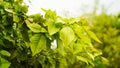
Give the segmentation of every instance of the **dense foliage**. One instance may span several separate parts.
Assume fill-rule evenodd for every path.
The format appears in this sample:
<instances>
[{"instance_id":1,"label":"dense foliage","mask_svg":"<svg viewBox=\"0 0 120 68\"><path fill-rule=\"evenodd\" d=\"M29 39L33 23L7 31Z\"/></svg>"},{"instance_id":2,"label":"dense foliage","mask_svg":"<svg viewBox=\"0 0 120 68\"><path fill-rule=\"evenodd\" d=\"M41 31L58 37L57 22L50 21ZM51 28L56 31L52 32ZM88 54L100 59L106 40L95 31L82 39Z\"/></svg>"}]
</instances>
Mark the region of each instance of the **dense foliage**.
<instances>
[{"instance_id":1,"label":"dense foliage","mask_svg":"<svg viewBox=\"0 0 120 68\"><path fill-rule=\"evenodd\" d=\"M101 51L98 51L100 50L94 48L91 42L93 40L97 41L97 42L101 43L96 36L89 28L86 21L80 18L68 18L70 19L59 17L61 16L57 16L55 11L47 10L43 9L43 12L44 10L46 14L43 16L39 14L28 16L26 14L28 10L28 7L25 5L24 4L22 0L0 0L0 68L47 68L75 68L96 67L96 64L94 63L100 62L104 62L104 58L98 55L101 55ZM101 60L102 58L102 61L98 61Z\"/></svg>"},{"instance_id":2,"label":"dense foliage","mask_svg":"<svg viewBox=\"0 0 120 68\"><path fill-rule=\"evenodd\" d=\"M102 50L103 54L101 55L103 56L109 60L109 64L105 66L107 67L105 68L120 68L120 60L119 62L120 58L120 18L118 14L118 16L108 15L105 13L103 13L99 15L92 15L92 20L91 18L92 25L92 29L96 34L98 38L102 41L102 44L99 44L94 42L95 47L96 47Z\"/></svg>"}]
</instances>

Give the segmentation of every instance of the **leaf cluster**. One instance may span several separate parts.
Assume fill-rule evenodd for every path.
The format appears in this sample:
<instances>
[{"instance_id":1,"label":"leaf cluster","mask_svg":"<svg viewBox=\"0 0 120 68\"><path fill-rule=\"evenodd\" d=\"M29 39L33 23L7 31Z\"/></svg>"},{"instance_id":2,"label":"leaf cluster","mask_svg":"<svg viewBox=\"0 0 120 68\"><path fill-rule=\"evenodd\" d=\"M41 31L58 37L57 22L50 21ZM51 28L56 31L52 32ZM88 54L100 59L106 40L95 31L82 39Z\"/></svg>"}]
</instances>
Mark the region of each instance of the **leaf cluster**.
<instances>
[{"instance_id":1,"label":"leaf cluster","mask_svg":"<svg viewBox=\"0 0 120 68\"><path fill-rule=\"evenodd\" d=\"M29 16L26 15L28 7L25 4L24 6L22 0L18 0L12 1L14 0L8 1L7 0L3 1L1 0L0 5L1 9L0 7L0 68L26 68L74 68L85 67L85 65L89 67L94 67L95 65L96 58L100 58L101 53L102 55L101 51L95 48L94 47L91 42L93 40L98 41L96 42L102 43L90 29L88 25L84 25L87 23L85 21L80 18L63 18L59 16L58 17L55 11L54 11L42 9L45 13L45 15L43 16L39 14L37 14Z\"/></svg>"}]
</instances>

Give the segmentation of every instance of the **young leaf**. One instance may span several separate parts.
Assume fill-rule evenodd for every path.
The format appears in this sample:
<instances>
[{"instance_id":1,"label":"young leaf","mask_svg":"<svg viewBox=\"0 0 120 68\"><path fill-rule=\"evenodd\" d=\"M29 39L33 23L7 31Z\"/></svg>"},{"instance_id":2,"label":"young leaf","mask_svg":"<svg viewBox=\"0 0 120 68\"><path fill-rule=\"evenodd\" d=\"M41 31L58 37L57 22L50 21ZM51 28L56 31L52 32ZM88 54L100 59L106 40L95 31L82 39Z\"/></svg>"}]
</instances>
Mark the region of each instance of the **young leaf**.
<instances>
[{"instance_id":1,"label":"young leaf","mask_svg":"<svg viewBox=\"0 0 120 68\"><path fill-rule=\"evenodd\" d=\"M60 28L56 27L55 23L53 22L49 22L48 25L48 31L50 35L52 35L59 31Z\"/></svg>"},{"instance_id":2,"label":"young leaf","mask_svg":"<svg viewBox=\"0 0 120 68\"><path fill-rule=\"evenodd\" d=\"M96 36L92 31L87 31L88 34L91 38L100 43L102 43Z\"/></svg>"},{"instance_id":3,"label":"young leaf","mask_svg":"<svg viewBox=\"0 0 120 68\"><path fill-rule=\"evenodd\" d=\"M79 60L84 62L88 64L88 60L85 58L81 56L80 56L75 57Z\"/></svg>"},{"instance_id":4,"label":"young leaf","mask_svg":"<svg viewBox=\"0 0 120 68\"><path fill-rule=\"evenodd\" d=\"M30 38L30 47L32 52L32 56L33 56L39 53L40 52L42 52L40 51L46 48L46 39L43 35L39 34L36 34Z\"/></svg>"},{"instance_id":5,"label":"young leaf","mask_svg":"<svg viewBox=\"0 0 120 68\"><path fill-rule=\"evenodd\" d=\"M0 60L0 68L9 68L9 67L11 63L6 60L7 59L1 58L0 57L1 62Z\"/></svg>"},{"instance_id":6,"label":"young leaf","mask_svg":"<svg viewBox=\"0 0 120 68\"><path fill-rule=\"evenodd\" d=\"M27 20L25 21L28 27L29 29L30 27L30 30L36 33L42 32L46 32L46 29L42 28L39 24L35 23L31 23Z\"/></svg>"},{"instance_id":7,"label":"young leaf","mask_svg":"<svg viewBox=\"0 0 120 68\"><path fill-rule=\"evenodd\" d=\"M1 50L0 53L5 56L11 56L11 55L8 51L4 50Z\"/></svg>"},{"instance_id":8,"label":"young leaf","mask_svg":"<svg viewBox=\"0 0 120 68\"><path fill-rule=\"evenodd\" d=\"M35 23L30 23L26 25L31 29L29 30L32 30L34 32L38 33L41 32L41 26L39 24Z\"/></svg>"},{"instance_id":9,"label":"young leaf","mask_svg":"<svg viewBox=\"0 0 120 68\"><path fill-rule=\"evenodd\" d=\"M81 28L83 27L78 25L78 24L73 24L73 26L72 27L76 34L77 36L78 34L78 37L82 40L80 41L84 41L82 42L90 45L91 43L91 39L90 39L88 35L87 37L87 34L83 28Z\"/></svg>"},{"instance_id":10,"label":"young leaf","mask_svg":"<svg viewBox=\"0 0 120 68\"><path fill-rule=\"evenodd\" d=\"M68 45L74 40L75 36L74 31L69 27L68 26L64 27L62 30L61 28L60 34L60 38L64 44L65 45L67 46Z\"/></svg>"},{"instance_id":11,"label":"young leaf","mask_svg":"<svg viewBox=\"0 0 120 68\"><path fill-rule=\"evenodd\" d=\"M45 18L49 19L47 18L56 19L57 15L56 16L56 11L51 11L50 9L48 10L41 8L45 13Z\"/></svg>"}]
</instances>

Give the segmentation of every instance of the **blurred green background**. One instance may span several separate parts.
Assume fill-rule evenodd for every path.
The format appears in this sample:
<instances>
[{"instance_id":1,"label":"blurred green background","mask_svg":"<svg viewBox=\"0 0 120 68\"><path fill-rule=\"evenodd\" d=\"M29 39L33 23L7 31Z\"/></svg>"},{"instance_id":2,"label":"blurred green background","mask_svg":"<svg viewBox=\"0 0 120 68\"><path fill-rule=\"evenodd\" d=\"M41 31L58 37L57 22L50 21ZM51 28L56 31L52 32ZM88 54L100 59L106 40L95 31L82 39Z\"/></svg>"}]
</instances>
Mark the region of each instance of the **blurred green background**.
<instances>
[{"instance_id":1,"label":"blurred green background","mask_svg":"<svg viewBox=\"0 0 120 68\"><path fill-rule=\"evenodd\" d=\"M89 23L89 27L90 25L91 29L97 36L102 42L102 44L97 43L93 41L94 46L98 49L101 49L103 54L101 55L104 57L108 59L109 63L105 65L102 64L104 63L98 63L98 67L103 68L105 67L99 67L102 65L106 67L104 68L120 68L120 15L119 13L115 15L108 15L108 14L104 12L105 13L98 14L100 15L92 14L86 14L81 17L87 18L86 19Z\"/></svg>"}]
</instances>

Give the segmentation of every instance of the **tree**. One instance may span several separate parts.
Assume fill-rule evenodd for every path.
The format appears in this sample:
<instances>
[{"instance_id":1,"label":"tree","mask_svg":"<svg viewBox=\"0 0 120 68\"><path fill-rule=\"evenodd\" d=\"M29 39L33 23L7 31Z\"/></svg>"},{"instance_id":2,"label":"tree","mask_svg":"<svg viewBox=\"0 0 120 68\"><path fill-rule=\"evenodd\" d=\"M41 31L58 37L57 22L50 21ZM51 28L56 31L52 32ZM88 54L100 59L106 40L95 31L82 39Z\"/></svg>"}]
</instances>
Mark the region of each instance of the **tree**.
<instances>
[{"instance_id":1,"label":"tree","mask_svg":"<svg viewBox=\"0 0 120 68\"><path fill-rule=\"evenodd\" d=\"M63 18L59 16L57 16L55 11L48 10L42 9L46 14L43 16L39 14L28 16L26 14L28 10L28 8L27 6L23 4L23 0L9 0L11 1L5 0L1 0L0 3L0 50L0 68L26 68L65 68L65 67L69 68L88 67L93 67L95 66L96 58L101 58L101 51L100 51L97 49L95 49L91 42L91 40L94 40L100 43L101 43L96 36L89 28L89 27L85 21L80 18ZM54 45L58 46L54 49L50 47ZM54 42L56 42L56 44L51 44Z\"/></svg>"}]
</instances>

